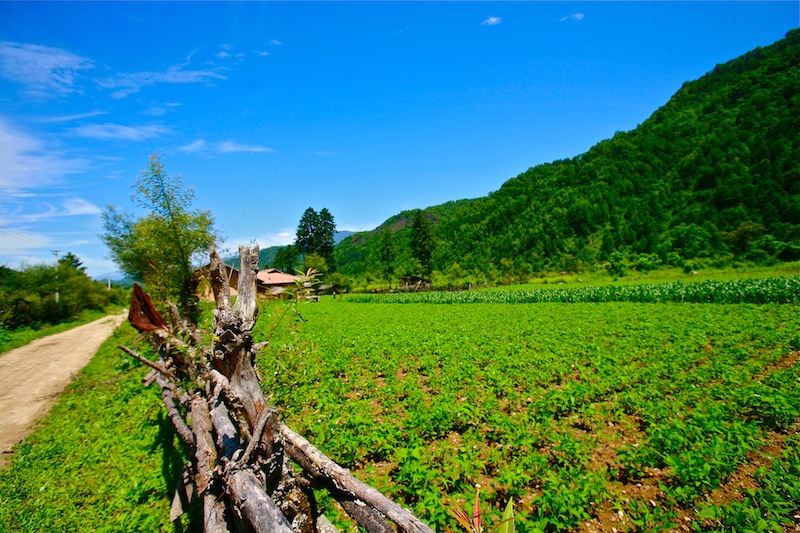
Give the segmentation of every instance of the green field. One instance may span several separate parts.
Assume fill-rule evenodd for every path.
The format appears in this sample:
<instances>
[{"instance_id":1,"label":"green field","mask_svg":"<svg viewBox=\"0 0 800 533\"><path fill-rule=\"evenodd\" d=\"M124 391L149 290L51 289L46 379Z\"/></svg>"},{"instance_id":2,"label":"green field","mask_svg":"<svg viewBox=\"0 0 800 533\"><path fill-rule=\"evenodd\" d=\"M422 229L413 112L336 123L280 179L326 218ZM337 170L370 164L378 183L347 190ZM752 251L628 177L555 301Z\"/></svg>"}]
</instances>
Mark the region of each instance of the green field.
<instances>
[{"instance_id":1,"label":"green field","mask_svg":"<svg viewBox=\"0 0 800 533\"><path fill-rule=\"evenodd\" d=\"M356 303L338 300L300 308L306 323L296 332L273 340L282 347L259 360L265 387L289 421L322 449L390 494L402 499L439 530L455 527L446 510L457 501L469 501L478 482L497 520L508 497L514 498L521 516L518 525L522 531L586 529L648 531L688 524L697 530L738 529L767 520L766 532L778 527L800 503L799 461L796 432L800 405L798 358L798 311L795 305L594 303L441 305ZM758 489L773 466L779 481ZM754 495L732 486L745 476Z\"/></svg>"},{"instance_id":2,"label":"green field","mask_svg":"<svg viewBox=\"0 0 800 533\"><path fill-rule=\"evenodd\" d=\"M258 358L264 387L291 426L363 479L404 502L439 532L457 529L447 510L471 500L479 483L489 525L498 521L507 500L513 498L518 512L517 531L660 531L684 526L694 531L791 531L800 501L800 369L800 315L797 304L707 303L472 303L467 305L360 303L344 298L297 306L303 321L272 320L287 309L283 304L265 305L255 335L257 341L272 335L271 346ZM134 342L133 330L125 325L102 349L34 434L17 447L10 467L0 473L0 531L145 531L194 529L197 514L175 527L168 522L169 496L179 473L183 453L166 420L156 391L142 389L138 381L147 371L113 347Z\"/></svg>"}]
</instances>

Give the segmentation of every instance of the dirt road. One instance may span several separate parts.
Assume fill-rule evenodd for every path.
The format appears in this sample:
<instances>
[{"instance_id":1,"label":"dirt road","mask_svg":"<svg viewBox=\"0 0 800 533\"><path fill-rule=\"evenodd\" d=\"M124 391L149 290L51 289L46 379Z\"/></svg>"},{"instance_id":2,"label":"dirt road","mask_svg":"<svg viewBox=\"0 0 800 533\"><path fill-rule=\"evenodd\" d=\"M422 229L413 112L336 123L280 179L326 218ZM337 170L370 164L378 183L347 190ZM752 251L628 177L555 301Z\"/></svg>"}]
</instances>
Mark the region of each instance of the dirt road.
<instances>
[{"instance_id":1,"label":"dirt road","mask_svg":"<svg viewBox=\"0 0 800 533\"><path fill-rule=\"evenodd\" d=\"M31 424L47 412L55 402L58 395L82 367L86 365L102 344L127 316L127 311L118 315L106 317L61 333L36 340L27 345L10 351L0 357L0 469L4 466L13 445L29 433Z\"/></svg>"}]
</instances>

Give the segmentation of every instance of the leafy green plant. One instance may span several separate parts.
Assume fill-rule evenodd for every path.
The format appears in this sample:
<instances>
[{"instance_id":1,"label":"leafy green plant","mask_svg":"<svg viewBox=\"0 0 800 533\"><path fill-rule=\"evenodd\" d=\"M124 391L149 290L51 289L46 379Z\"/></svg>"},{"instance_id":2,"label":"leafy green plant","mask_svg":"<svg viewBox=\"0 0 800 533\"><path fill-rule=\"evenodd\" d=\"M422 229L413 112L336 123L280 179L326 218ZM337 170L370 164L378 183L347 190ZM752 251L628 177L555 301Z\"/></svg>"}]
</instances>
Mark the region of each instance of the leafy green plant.
<instances>
[{"instance_id":1,"label":"leafy green plant","mask_svg":"<svg viewBox=\"0 0 800 533\"><path fill-rule=\"evenodd\" d=\"M449 510L450 515L464 528L467 533L484 533L484 528L480 506L480 485L476 485L475 499L474 500L471 517L463 508L457 506ZM488 533L515 533L515 513L513 504L513 500L509 499L506 505L501 521L492 528Z\"/></svg>"}]
</instances>

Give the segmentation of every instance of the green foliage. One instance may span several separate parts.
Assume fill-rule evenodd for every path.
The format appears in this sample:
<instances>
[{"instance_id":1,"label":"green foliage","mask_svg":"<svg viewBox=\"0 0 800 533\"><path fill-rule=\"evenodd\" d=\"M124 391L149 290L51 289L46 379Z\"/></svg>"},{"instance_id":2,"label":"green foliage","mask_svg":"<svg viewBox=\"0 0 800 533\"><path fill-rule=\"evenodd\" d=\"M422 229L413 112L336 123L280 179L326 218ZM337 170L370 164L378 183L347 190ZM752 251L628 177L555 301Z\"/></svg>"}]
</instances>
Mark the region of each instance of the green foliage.
<instances>
[{"instance_id":1,"label":"green foliage","mask_svg":"<svg viewBox=\"0 0 800 533\"><path fill-rule=\"evenodd\" d=\"M145 282L151 294L161 301L172 300L178 307L183 317L195 324L199 316L197 290L199 280L195 273L196 268L206 258L202 255L215 243L217 237L210 212L191 209L195 194L193 188L185 189L182 184L182 176L167 176L158 155L151 156L148 169L139 175L134 197L138 205L149 213L145 216L135 220L129 215L118 212L113 206L108 206L103 213L104 231L101 238L110 250L112 258L124 273L133 279Z\"/></svg>"},{"instance_id":2,"label":"green foliage","mask_svg":"<svg viewBox=\"0 0 800 533\"><path fill-rule=\"evenodd\" d=\"M412 257L417 261L420 266L420 273L423 278L429 278L432 270L432 258L434 247L431 225L425 213L418 209L414 214L411 226L411 249Z\"/></svg>"},{"instance_id":3,"label":"green foliage","mask_svg":"<svg viewBox=\"0 0 800 533\"><path fill-rule=\"evenodd\" d=\"M294 271L297 265L298 255L297 248L291 244L287 246L281 247L277 250L272 266L284 272L290 273Z\"/></svg>"},{"instance_id":4,"label":"green foliage","mask_svg":"<svg viewBox=\"0 0 800 533\"><path fill-rule=\"evenodd\" d=\"M759 48L714 69L700 79L687 83L661 108L633 131L618 133L578 156L533 167L504 183L500 189L484 197L426 208L437 246L428 271L447 272L455 262L471 277L508 279L546 270L580 272L607 265L612 276L622 276L624 266L645 269L656 263L695 271L700 264L748 261L760 264L800 260L800 139L800 98L796 89L800 75L800 30L791 30L784 39L766 48ZM410 252L413 240L408 222L415 213L404 212L386 221L380 229L348 238L337 247L340 268L351 276L380 271L379 239L373 238L387 226L396 231L399 264L408 274L415 266Z\"/></svg>"},{"instance_id":5,"label":"green foliage","mask_svg":"<svg viewBox=\"0 0 800 533\"><path fill-rule=\"evenodd\" d=\"M394 273L394 265L396 257L393 236L392 228L385 228L381 234L380 254L381 262L384 268L385 278L390 284Z\"/></svg>"},{"instance_id":6,"label":"green foliage","mask_svg":"<svg viewBox=\"0 0 800 533\"><path fill-rule=\"evenodd\" d=\"M14 448L14 454L7 457L10 463L0 474L0 531L159 531L170 532L176 529L169 520L170 501L187 456L166 415L157 390L142 388L141 379L147 368L121 353L116 347L120 343L132 346L136 332L125 323L105 342L96 356L79 374L47 416L39 423L35 432ZM182 519L183 526L191 530L202 529L202 515L194 504L190 516Z\"/></svg>"},{"instance_id":7,"label":"green foliage","mask_svg":"<svg viewBox=\"0 0 800 533\"><path fill-rule=\"evenodd\" d=\"M39 329L32 329L28 327L23 327L12 331L3 326L0 326L0 354L18 347L23 346L34 340L65 331L107 316L109 313L113 313L117 310L121 311L123 307L113 305L107 308L99 310L84 310L76 319L51 326L44 326ZM126 291L122 291L117 289L115 293L119 296L118 302L128 302L130 298Z\"/></svg>"},{"instance_id":8,"label":"green foliage","mask_svg":"<svg viewBox=\"0 0 800 533\"><path fill-rule=\"evenodd\" d=\"M537 305L482 303L471 305L405 305L353 304L349 299L324 301L301 309L306 321L299 330L271 337L280 351L260 356L260 368L276 368L275 372L262 372L265 387L289 423L328 454L403 502L439 531L457 527L444 502L472 500L475 482L481 484L485 502L484 523L499 524L507 500L514 497L519 531L557 531L574 529L610 507L622 511L630 531L657 531L675 528L677 512L698 506L777 431L796 426L800 400L796 388L800 371L791 361L799 322L794 304L541 303ZM622 490L635 493L637 484L661 482L661 494L653 503L623 496ZM760 490L774 494L755 501L789 501L765 484ZM785 508L770 502L757 512L766 517ZM597 461L610 448L616 452L606 461Z\"/></svg>"},{"instance_id":9,"label":"green foliage","mask_svg":"<svg viewBox=\"0 0 800 533\"><path fill-rule=\"evenodd\" d=\"M590 286L565 289L556 288L525 290L506 290L492 291L484 290L453 292L430 292L379 294L359 294L350 296L348 301L356 303L427 303L450 304L479 303L536 303L621 302L662 303L674 302L695 303L800 303L800 276L778 278L746 279L728 281L670 282L653 284Z\"/></svg>"},{"instance_id":10,"label":"green foliage","mask_svg":"<svg viewBox=\"0 0 800 533\"><path fill-rule=\"evenodd\" d=\"M315 268L325 273L331 273L336 271L336 262L334 256L334 236L336 228L332 214L325 207L318 213L309 206L303 214L297 228L295 245L298 251L305 256L314 255L320 256L324 262L324 268L319 268L318 264L313 266L306 264L306 268Z\"/></svg>"},{"instance_id":11,"label":"green foliage","mask_svg":"<svg viewBox=\"0 0 800 533\"><path fill-rule=\"evenodd\" d=\"M85 273L80 261L74 254L68 253L53 266L43 265L27 266L18 271L0 266L0 326L8 331L12 331L26 328L36 330L45 325L52 325L77 319L87 310L100 311L112 304L121 304L125 302L127 292L119 288L108 290L106 285L90 279Z\"/></svg>"}]
</instances>

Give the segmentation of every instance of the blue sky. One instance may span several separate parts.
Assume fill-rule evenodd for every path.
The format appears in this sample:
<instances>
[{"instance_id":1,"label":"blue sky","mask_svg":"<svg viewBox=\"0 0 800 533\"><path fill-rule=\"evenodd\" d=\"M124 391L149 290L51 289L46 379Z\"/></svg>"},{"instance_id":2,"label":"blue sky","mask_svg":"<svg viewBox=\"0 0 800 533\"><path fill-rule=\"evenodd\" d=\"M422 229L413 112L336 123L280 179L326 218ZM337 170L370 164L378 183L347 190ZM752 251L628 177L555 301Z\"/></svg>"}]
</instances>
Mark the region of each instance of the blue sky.
<instances>
[{"instance_id":1,"label":"blue sky","mask_svg":"<svg viewBox=\"0 0 800 533\"><path fill-rule=\"evenodd\" d=\"M131 198L132 187L151 154L159 152L168 174L183 174L184 185L196 187L198 207L211 210L229 248L256 240L262 246L290 243L304 209L328 207L341 230L370 230L399 211L484 195L533 165L578 155L616 132L635 128L688 81L758 46L770 45L798 25L800 3L794 2L327 2L247 3L177 2L0 2L0 263L10 267L54 261L53 249L77 254L93 276L116 270L98 236L103 231L100 214L108 203L139 216Z\"/></svg>"}]
</instances>

